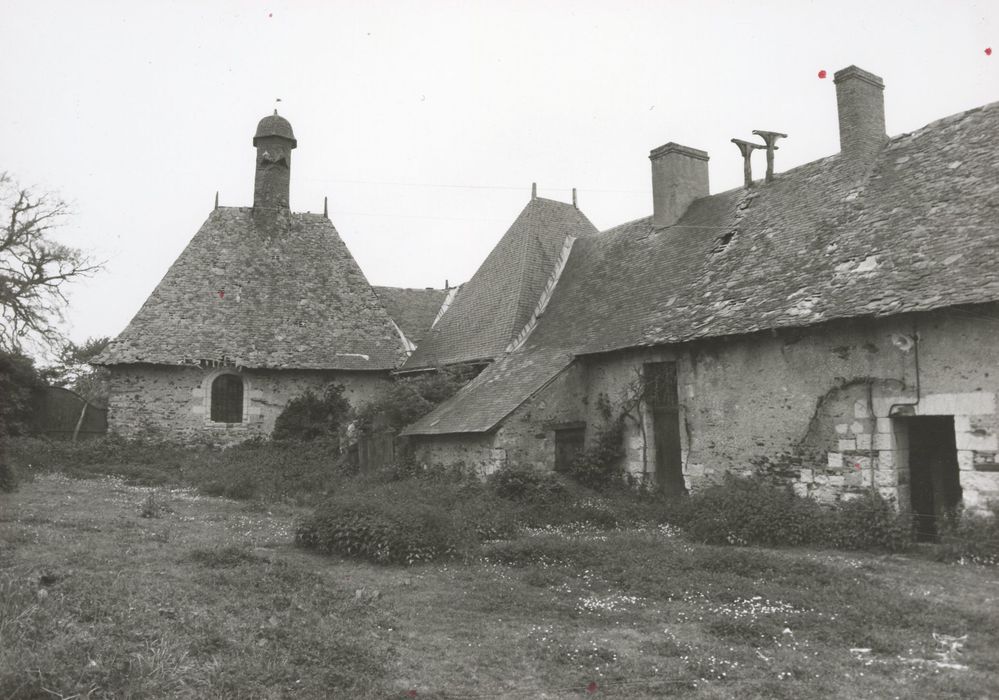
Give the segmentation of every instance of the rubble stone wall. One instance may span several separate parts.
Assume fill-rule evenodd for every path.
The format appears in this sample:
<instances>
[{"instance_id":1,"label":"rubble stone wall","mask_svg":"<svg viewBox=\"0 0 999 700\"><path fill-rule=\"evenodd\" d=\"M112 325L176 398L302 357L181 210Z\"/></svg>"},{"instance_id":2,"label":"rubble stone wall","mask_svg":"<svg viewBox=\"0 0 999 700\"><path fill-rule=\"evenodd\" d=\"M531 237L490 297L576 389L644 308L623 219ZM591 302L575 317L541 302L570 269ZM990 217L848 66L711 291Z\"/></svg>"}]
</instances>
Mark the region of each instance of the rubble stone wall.
<instances>
[{"instance_id":1,"label":"rubble stone wall","mask_svg":"<svg viewBox=\"0 0 999 700\"><path fill-rule=\"evenodd\" d=\"M561 426L582 421L585 417L585 397L586 387L583 367L575 363L560 374L547 386L519 407L503 421L498 429L489 433L412 437L411 444L414 456L418 464L463 467L485 477L506 465L527 466L539 469L553 469L555 453L555 430Z\"/></svg>"},{"instance_id":2,"label":"rubble stone wall","mask_svg":"<svg viewBox=\"0 0 999 700\"><path fill-rule=\"evenodd\" d=\"M587 423L594 426L601 394L617 409L628 406L643 363L670 360L678 362L682 456L686 486L691 490L716 480L725 472L765 471L793 482L797 491L825 501L847 499L874 487L904 506L909 503L906 416L953 416L964 505L976 509L999 496L996 396L999 391L999 324L983 322L982 317L999 317L999 305L987 305L968 310L951 310L878 319L852 320L657 349L621 352L586 358L588 382ZM643 404L632 402L626 428L624 468L635 475L654 473L655 457L651 423Z\"/></svg>"},{"instance_id":3,"label":"rubble stone wall","mask_svg":"<svg viewBox=\"0 0 999 700\"><path fill-rule=\"evenodd\" d=\"M506 465L506 451L494 447L495 433L415 436L409 438L409 447L416 463L427 468L443 467L451 469L455 468L469 471L485 477Z\"/></svg>"},{"instance_id":4,"label":"rubble stone wall","mask_svg":"<svg viewBox=\"0 0 999 700\"><path fill-rule=\"evenodd\" d=\"M387 373L311 370L270 370L223 368L174 367L158 365L117 365L111 367L111 384L108 419L110 432L127 437L154 436L185 442L237 442L256 435L268 436L273 429L275 420L290 399L299 396L309 389L321 393L331 383L343 384L347 400L356 407L372 400L389 381ZM244 403L243 420L239 423L217 423L210 420L210 390L212 382L220 373L234 373L244 381Z\"/></svg>"}]
</instances>

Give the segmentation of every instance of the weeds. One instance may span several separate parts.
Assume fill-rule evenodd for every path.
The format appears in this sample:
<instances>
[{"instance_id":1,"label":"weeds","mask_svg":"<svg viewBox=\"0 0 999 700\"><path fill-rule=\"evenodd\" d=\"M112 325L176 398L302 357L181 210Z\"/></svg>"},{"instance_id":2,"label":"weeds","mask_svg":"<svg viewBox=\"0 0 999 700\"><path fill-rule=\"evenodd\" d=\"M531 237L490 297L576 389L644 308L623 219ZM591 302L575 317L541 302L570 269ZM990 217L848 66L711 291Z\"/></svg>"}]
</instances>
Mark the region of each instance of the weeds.
<instances>
[{"instance_id":1,"label":"weeds","mask_svg":"<svg viewBox=\"0 0 999 700\"><path fill-rule=\"evenodd\" d=\"M596 694L618 697L976 697L995 695L999 618L983 593L992 584L990 571L904 557L699 545L649 526L642 530L556 525L513 533L505 540L481 543L481 555L398 570L347 559L311 556L287 546L303 509L276 503L272 508L155 489L155 500L176 510L162 520L140 518L137 504L151 492L108 480L72 480L43 475L5 499L0 544L0 697L410 697L469 696L530 697ZM409 492L416 501L480 507L503 504L517 514L523 505L496 497L483 485L353 478L337 490L348 501L365 489L391 506ZM573 501L589 498L621 515L614 496L573 493ZM150 547L151 534L169 524L170 540ZM651 501L652 523L661 504Z\"/></svg>"}]
</instances>

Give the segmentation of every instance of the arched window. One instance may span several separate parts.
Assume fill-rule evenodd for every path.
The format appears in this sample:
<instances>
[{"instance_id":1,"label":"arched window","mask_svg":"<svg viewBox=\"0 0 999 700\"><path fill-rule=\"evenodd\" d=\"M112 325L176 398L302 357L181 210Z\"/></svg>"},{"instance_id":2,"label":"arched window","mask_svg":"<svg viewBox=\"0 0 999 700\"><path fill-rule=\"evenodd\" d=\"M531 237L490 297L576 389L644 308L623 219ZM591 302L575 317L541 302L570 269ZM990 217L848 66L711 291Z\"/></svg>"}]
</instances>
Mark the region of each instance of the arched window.
<instances>
[{"instance_id":1,"label":"arched window","mask_svg":"<svg viewBox=\"0 0 999 700\"><path fill-rule=\"evenodd\" d=\"M211 383L211 418L212 422L233 423L240 423L243 419L243 398L244 392L243 381L237 374L221 374Z\"/></svg>"}]
</instances>

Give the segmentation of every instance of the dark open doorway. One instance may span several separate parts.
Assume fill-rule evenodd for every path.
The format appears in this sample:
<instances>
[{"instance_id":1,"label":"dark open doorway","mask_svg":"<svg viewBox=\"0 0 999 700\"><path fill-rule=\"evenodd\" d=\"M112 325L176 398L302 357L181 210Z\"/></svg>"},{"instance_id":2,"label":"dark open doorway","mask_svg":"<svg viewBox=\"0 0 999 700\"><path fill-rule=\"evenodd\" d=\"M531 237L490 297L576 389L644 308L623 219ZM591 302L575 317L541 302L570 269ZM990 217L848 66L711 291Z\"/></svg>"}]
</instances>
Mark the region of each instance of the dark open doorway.
<instances>
[{"instance_id":1,"label":"dark open doorway","mask_svg":"<svg viewBox=\"0 0 999 700\"><path fill-rule=\"evenodd\" d=\"M652 416L657 486L667 495L676 496L686 492L682 470L680 425L677 380L677 366L675 362L657 362L644 365L645 399Z\"/></svg>"},{"instance_id":2,"label":"dark open doorway","mask_svg":"<svg viewBox=\"0 0 999 700\"><path fill-rule=\"evenodd\" d=\"M917 538L923 541L931 541L937 538L939 519L958 506L962 496L955 440L954 421L952 416L907 417L904 421L908 428L911 504Z\"/></svg>"}]
</instances>

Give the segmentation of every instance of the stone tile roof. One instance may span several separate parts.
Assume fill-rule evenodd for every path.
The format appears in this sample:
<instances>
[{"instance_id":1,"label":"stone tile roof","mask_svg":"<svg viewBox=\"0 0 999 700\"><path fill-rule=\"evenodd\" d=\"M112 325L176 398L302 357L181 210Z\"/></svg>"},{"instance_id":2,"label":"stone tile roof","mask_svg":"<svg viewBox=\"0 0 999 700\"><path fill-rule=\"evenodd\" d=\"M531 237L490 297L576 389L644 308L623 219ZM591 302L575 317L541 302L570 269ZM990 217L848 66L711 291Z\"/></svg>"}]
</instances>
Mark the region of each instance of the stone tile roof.
<instances>
[{"instance_id":1,"label":"stone tile roof","mask_svg":"<svg viewBox=\"0 0 999 700\"><path fill-rule=\"evenodd\" d=\"M709 196L694 202L675 226L654 231L650 219L640 219L577 242L547 309L526 346L566 349L581 354L797 326L850 317L881 316L999 299L999 102L937 121L915 132L891 138L872 165L860 172L839 154L778 174L775 182Z\"/></svg>"},{"instance_id":2,"label":"stone tile roof","mask_svg":"<svg viewBox=\"0 0 999 700\"><path fill-rule=\"evenodd\" d=\"M574 358L571 354L549 349L538 349L531 352L518 352L505 355L488 366L471 382L453 397L426 416L405 429L403 435L426 435L483 432L491 430L528 398L542 389L568 366Z\"/></svg>"},{"instance_id":3,"label":"stone tile roof","mask_svg":"<svg viewBox=\"0 0 999 700\"><path fill-rule=\"evenodd\" d=\"M412 343L418 344L430 328L447 294L447 290L439 289L400 288L376 286L373 288L389 315Z\"/></svg>"},{"instance_id":4,"label":"stone tile roof","mask_svg":"<svg viewBox=\"0 0 999 700\"><path fill-rule=\"evenodd\" d=\"M815 324L833 319L887 315L999 300L999 102L937 121L915 132L892 138L873 164L861 170L838 154L779 174L775 182L716 194L695 201L676 225L657 231L646 217L576 241L550 301L523 350L502 357L453 398L405 431L415 435L489 431L564 369L575 355Z\"/></svg>"},{"instance_id":5,"label":"stone tile roof","mask_svg":"<svg viewBox=\"0 0 999 700\"><path fill-rule=\"evenodd\" d=\"M439 366L457 363L490 360L504 352L508 344L528 321L558 259L566 236L585 237L598 233L592 223L572 205L536 197L530 201L470 280L465 284L448 309L405 364L404 369Z\"/></svg>"},{"instance_id":6,"label":"stone tile roof","mask_svg":"<svg viewBox=\"0 0 999 700\"><path fill-rule=\"evenodd\" d=\"M180 365L225 358L241 366L263 368L384 370L396 367L405 358L405 349L393 323L330 221L321 215L276 211L253 214L249 208L223 208L215 209L125 329L95 362L99 364L146 363Z\"/></svg>"}]
</instances>

